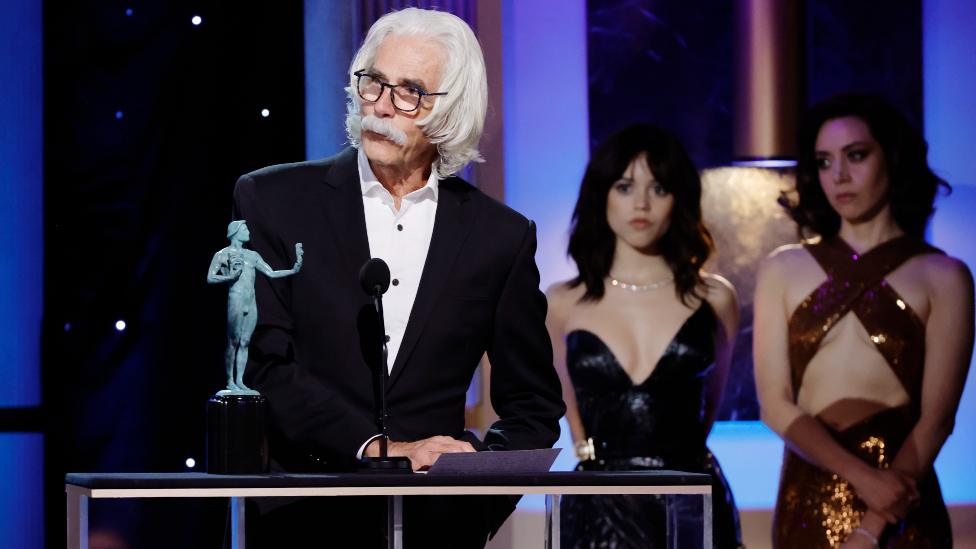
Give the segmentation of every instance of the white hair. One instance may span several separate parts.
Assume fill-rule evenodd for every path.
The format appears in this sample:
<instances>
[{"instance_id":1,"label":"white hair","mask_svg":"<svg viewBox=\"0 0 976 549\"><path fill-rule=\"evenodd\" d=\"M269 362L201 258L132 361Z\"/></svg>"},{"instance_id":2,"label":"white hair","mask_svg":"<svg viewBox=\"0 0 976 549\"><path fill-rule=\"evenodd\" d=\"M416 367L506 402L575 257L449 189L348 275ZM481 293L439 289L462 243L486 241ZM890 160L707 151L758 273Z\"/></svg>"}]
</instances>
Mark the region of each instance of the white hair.
<instances>
[{"instance_id":1,"label":"white hair","mask_svg":"<svg viewBox=\"0 0 976 549\"><path fill-rule=\"evenodd\" d=\"M444 51L446 60L439 89L429 91L444 92L448 95L437 96L430 114L415 123L437 149L438 154L433 166L436 176L441 179L452 176L470 162L483 162L477 147L483 131L487 105L487 86L485 66L481 48L471 28L461 19L451 13L415 8L408 8L386 14L373 24L349 68L349 84L346 90L348 98L345 126L349 142L357 149L360 145L362 115L354 71L370 68L381 43L388 35L429 37L437 42Z\"/></svg>"}]
</instances>

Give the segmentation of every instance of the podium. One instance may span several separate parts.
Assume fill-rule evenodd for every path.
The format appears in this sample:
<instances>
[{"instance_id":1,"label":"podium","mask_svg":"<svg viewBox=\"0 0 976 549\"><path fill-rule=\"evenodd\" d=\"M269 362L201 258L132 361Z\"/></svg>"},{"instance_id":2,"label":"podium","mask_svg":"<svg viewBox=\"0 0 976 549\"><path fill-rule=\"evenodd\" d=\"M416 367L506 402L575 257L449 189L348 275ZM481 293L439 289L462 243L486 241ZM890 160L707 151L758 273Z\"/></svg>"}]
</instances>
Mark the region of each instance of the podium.
<instances>
[{"instance_id":1,"label":"podium","mask_svg":"<svg viewBox=\"0 0 976 549\"><path fill-rule=\"evenodd\" d=\"M546 496L546 524L545 547L549 549L559 548L559 501L561 495L628 495L700 496L703 501L702 538L704 548L712 549L712 520L711 479L710 475L661 470L656 471L598 472L594 471L554 472L533 474L445 475L369 473L242 475L213 475L202 473L102 473L90 474L70 473L66 475L67 521L67 548L72 549L88 549L88 507L90 499L109 498L229 498L231 503L231 525L232 547L242 549L246 548L244 499L256 497L303 496L309 497L388 496L390 503L390 525L389 547L398 549L402 548L402 497L424 495L513 495L542 494ZM669 547L678 547L677 537L670 529L673 520L669 513Z\"/></svg>"}]
</instances>

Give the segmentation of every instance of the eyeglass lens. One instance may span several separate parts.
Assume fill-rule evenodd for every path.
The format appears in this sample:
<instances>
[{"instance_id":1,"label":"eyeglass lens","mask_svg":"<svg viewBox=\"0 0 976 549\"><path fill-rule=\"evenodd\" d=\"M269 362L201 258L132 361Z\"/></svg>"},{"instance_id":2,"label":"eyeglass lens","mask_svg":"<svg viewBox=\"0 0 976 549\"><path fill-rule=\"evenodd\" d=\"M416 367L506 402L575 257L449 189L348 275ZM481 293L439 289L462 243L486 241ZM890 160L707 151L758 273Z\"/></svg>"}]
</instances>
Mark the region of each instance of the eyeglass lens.
<instances>
[{"instance_id":1,"label":"eyeglass lens","mask_svg":"<svg viewBox=\"0 0 976 549\"><path fill-rule=\"evenodd\" d=\"M416 109L419 105L421 98L420 92L408 86L401 86L391 87L391 92L394 106L399 109L405 111L411 111ZM361 97L367 101L378 101L385 87L381 81L367 74L359 75L358 90Z\"/></svg>"}]
</instances>

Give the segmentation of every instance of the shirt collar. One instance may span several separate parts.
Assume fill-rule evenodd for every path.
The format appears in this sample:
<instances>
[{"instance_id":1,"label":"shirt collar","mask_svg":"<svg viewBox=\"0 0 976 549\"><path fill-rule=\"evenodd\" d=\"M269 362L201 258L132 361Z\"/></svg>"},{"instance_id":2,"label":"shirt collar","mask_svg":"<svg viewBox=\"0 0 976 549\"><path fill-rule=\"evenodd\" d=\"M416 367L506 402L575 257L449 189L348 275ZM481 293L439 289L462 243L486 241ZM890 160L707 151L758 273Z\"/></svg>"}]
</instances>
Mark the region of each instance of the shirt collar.
<instances>
[{"instance_id":1,"label":"shirt collar","mask_svg":"<svg viewBox=\"0 0 976 549\"><path fill-rule=\"evenodd\" d=\"M371 168L368 160L363 149L361 147L358 151L358 168L361 190L363 196L381 196L384 194L389 195L389 191L380 183ZM421 188L408 194L405 198L410 197L419 200L428 196L436 203L438 198L439 190L439 181L433 169L425 185Z\"/></svg>"}]
</instances>

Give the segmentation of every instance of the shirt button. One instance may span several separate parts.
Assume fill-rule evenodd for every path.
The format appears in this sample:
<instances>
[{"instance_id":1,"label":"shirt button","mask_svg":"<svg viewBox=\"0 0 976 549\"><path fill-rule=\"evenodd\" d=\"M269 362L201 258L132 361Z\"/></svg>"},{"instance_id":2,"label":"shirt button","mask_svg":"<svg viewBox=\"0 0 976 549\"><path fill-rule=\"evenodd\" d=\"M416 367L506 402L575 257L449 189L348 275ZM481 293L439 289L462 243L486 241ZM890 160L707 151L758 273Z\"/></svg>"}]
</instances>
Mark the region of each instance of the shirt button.
<instances>
[{"instance_id":1,"label":"shirt button","mask_svg":"<svg viewBox=\"0 0 976 549\"><path fill-rule=\"evenodd\" d=\"M397 230L399 231L403 231L403 226L402 224L398 224L397 226Z\"/></svg>"},{"instance_id":2,"label":"shirt button","mask_svg":"<svg viewBox=\"0 0 976 549\"><path fill-rule=\"evenodd\" d=\"M388 342L392 339L391 338L389 335L385 335L385 341Z\"/></svg>"},{"instance_id":3,"label":"shirt button","mask_svg":"<svg viewBox=\"0 0 976 549\"><path fill-rule=\"evenodd\" d=\"M399 282L399 280L395 278L392 281L392 285L394 286L398 286Z\"/></svg>"}]
</instances>

